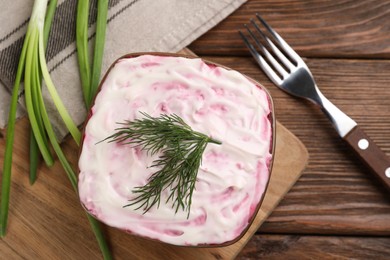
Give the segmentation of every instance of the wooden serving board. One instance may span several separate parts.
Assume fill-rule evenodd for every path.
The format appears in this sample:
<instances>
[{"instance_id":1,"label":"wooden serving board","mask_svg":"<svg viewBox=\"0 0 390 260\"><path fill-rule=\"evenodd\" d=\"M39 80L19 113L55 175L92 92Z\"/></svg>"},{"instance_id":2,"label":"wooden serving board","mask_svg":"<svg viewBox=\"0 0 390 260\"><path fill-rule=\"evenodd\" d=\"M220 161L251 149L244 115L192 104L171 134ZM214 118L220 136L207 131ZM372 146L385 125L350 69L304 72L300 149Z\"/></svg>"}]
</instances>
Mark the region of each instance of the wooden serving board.
<instances>
[{"instance_id":1,"label":"wooden serving board","mask_svg":"<svg viewBox=\"0 0 390 260\"><path fill-rule=\"evenodd\" d=\"M102 259L101 255L94 236L76 194L73 190L58 160L53 167L49 168L44 165L40 166L38 179L32 187L29 183L28 174L29 168L28 155L29 132L27 119L22 119L17 123L15 139L10 207L8 230L6 237L0 240L0 259ZM115 259L231 259L236 256L299 177L307 163L308 157L307 150L300 141L279 123L277 123L276 144L276 151L271 180L264 201L256 218L249 230L242 239L230 246L214 248L187 248L168 245L136 237L110 227L104 227ZM66 140L63 147L68 158L75 168L77 161L78 148L72 140ZM0 136L0 157L1 165L4 159L5 141L4 137Z\"/></svg>"}]
</instances>

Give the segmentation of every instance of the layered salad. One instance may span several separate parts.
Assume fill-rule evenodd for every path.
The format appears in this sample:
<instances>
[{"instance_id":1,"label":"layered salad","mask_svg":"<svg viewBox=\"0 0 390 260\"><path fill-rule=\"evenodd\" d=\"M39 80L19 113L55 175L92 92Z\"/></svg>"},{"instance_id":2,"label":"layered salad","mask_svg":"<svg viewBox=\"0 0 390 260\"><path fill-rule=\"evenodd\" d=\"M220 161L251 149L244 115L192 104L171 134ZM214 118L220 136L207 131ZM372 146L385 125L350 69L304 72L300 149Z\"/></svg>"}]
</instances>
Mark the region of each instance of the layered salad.
<instances>
[{"instance_id":1,"label":"layered salad","mask_svg":"<svg viewBox=\"0 0 390 260\"><path fill-rule=\"evenodd\" d=\"M79 194L81 202L88 212L107 225L144 237L175 245L188 246L221 245L234 241L242 235L251 223L260 205L269 180L272 161L273 133L272 104L266 91L256 83L240 73L217 65L205 62L201 59L153 54L122 58L116 61L103 80L85 128L79 163ZM147 184L150 177L158 168L151 166L162 156L158 152L153 154L137 146L124 142L109 142L104 140L115 132L119 123L144 118L146 113L154 118L163 115L176 115L195 131L202 133L220 142L220 144L208 144L203 153L196 177L195 187L192 194L190 210L177 210L169 201L170 188L163 189L159 203L145 211L136 204L128 205L137 195L133 190Z\"/></svg>"}]
</instances>

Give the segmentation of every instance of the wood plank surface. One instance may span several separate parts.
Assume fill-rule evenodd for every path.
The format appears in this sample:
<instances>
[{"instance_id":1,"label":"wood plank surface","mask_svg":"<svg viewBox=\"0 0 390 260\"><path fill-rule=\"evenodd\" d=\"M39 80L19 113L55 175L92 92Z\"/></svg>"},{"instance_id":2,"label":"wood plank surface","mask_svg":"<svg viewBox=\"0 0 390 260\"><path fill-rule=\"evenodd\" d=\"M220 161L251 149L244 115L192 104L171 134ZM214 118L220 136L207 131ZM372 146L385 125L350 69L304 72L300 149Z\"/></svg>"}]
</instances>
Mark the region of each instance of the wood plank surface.
<instances>
[{"instance_id":1,"label":"wood plank surface","mask_svg":"<svg viewBox=\"0 0 390 260\"><path fill-rule=\"evenodd\" d=\"M301 55L305 57L330 57L338 58L343 57L390 58L390 1L386 0L318 0L314 1L300 0L250 0L220 24L189 46L197 55L217 55L236 56L249 55L236 31L243 28L243 23L249 23L250 19L255 17L255 13L260 13L275 30Z\"/></svg>"},{"instance_id":2,"label":"wood plank surface","mask_svg":"<svg viewBox=\"0 0 390 260\"><path fill-rule=\"evenodd\" d=\"M355 237L317 236L282 235L258 235L252 239L237 258L237 260L262 259L272 260L285 259L298 259L302 260L311 259L369 259L386 260L390 254L390 238Z\"/></svg>"}]
</instances>

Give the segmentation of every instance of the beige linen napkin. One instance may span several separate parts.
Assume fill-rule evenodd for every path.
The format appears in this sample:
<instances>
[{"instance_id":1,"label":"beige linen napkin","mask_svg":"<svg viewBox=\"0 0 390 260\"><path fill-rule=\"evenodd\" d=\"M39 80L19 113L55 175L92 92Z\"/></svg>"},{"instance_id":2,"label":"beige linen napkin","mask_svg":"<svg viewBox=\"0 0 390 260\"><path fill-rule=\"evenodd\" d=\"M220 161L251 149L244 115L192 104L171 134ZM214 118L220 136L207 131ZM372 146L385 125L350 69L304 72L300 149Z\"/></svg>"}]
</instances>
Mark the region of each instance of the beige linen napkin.
<instances>
[{"instance_id":1,"label":"beige linen napkin","mask_svg":"<svg viewBox=\"0 0 390 260\"><path fill-rule=\"evenodd\" d=\"M180 50L221 21L247 0L110 0L109 7L106 41L102 72L102 77L110 64L119 57L127 53L149 51L176 52ZM47 55L48 66L54 83L67 109L77 124L82 124L87 114L83 103L78 70L75 42L75 17L77 0L59 0L56 11L48 44ZM7 120L10 95L12 91L18 60L32 7L34 1L18 0L4 1L0 10L0 128L5 127ZM45 99L53 125L59 138L63 138L67 132L52 103L49 94L44 89ZM90 44L94 39L94 28L95 18L91 15L89 28ZM21 106L19 116L23 115L24 99L22 90L19 101ZM92 8L95 12L96 1L92 1Z\"/></svg>"}]
</instances>

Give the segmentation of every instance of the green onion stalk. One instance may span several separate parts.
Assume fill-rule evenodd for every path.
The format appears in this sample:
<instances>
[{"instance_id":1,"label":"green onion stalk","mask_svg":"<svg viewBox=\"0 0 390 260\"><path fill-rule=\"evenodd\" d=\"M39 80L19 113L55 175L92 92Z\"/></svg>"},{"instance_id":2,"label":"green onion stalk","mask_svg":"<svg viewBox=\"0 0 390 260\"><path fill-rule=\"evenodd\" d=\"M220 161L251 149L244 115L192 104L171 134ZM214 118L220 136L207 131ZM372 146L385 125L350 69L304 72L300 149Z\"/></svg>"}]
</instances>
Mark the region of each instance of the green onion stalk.
<instances>
[{"instance_id":1,"label":"green onion stalk","mask_svg":"<svg viewBox=\"0 0 390 260\"><path fill-rule=\"evenodd\" d=\"M77 25L76 28L76 44L79 67L81 84L83 92L84 100L87 109L90 107L97 92L100 79L101 69L104 50L108 5L108 0L98 0L97 5L97 10L96 31L93 56L92 66L90 66L90 62L88 46L88 28L89 6L89 0L78 1L76 20Z\"/></svg>"},{"instance_id":2,"label":"green onion stalk","mask_svg":"<svg viewBox=\"0 0 390 260\"><path fill-rule=\"evenodd\" d=\"M49 26L44 26L46 16L47 24L51 23L50 15L53 15L57 0L51 0L48 9L48 0L35 0L23 46L18 66L11 100L6 137L6 149L4 158L3 171L1 190L0 213L0 236L4 237L6 233L9 205L12 164L12 157L17 106L18 102L18 96L22 79L24 76L24 86L26 107L34 140L32 142L33 153L40 152L44 161L48 166L52 166L54 162L53 156L50 149L52 147L65 171L75 191L77 192L77 176L65 156L57 139L50 121L42 95L41 82L42 78L61 117L67 129L77 144L79 144L81 139L81 133L67 111L58 94L48 70L45 55L45 41L47 41L48 31ZM103 255L105 259L110 259L111 255L98 221L88 214L87 215L88 219L95 235Z\"/></svg>"},{"instance_id":3,"label":"green onion stalk","mask_svg":"<svg viewBox=\"0 0 390 260\"><path fill-rule=\"evenodd\" d=\"M31 129L30 134L30 154L29 152L30 158L30 173L29 177L31 185L35 183L37 177L37 173L39 162L39 148L34 135L33 131ZM57 0L54 0L50 1L47 9L45 21L44 26L44 49L46 49L49 34L57 3ZM41 83L42 79L42 75L40 75L39 83Z\"/></svg>"}]
</instances>

